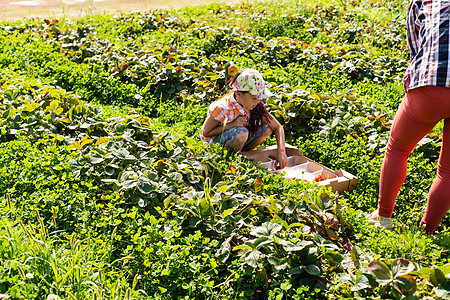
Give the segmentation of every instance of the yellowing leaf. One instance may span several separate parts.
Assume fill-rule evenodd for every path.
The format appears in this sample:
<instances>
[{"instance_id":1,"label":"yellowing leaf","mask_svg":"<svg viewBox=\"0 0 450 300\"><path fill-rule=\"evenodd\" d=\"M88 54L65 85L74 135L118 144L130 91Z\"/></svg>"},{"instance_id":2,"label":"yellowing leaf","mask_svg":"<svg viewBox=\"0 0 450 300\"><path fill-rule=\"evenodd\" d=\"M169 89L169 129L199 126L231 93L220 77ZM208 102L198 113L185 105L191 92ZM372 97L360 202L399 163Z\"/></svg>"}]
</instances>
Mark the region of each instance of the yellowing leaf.
<instances>
[{"instance_id":1,"label":"yellowing leaf","mask_svg":"<svg viewBox=\"0 0 450 300\"><path fill-rule=\"evenodd\" d=\"M39 107L39 104L32 102L28 103L24 106L24 108L25 110L29 112L31 112L35 110L35 109Z\"/></svg>"},{"instance_id":2,"label":"yellowing leaf","mask_svg":"<svg viewBox=\"0 0 450 300\"><path fill-rule=\"evenodd\" d=\"M64 119L60 119L60 122L69 123L71 123L70 119L66 118L62 118Z\"/></svg>"},{"instance_id":3,"label":"yellowing leaf","mask_svg":"<svg viewBox=\"0 0 450 300\"><path fill-rule=\"evenodd\" d=\"M226 192L228 189L228 185L224 185L219 188L217 190L218 193L222 192Z\"/></svg>"},{"instance_id":4,"label":"yellowing leaf","mask_svg":"<svg viewBox=\"0 0 450 300\"><path fill-rule=\"evenodd\" d=\"M48 110L51 111L55 111L59 106L59 104L57 100L52 100L54 101L51 101L48 107Z\"/></svg>"},{"instance_id":5,"label":"yellowing leaf","mask_svg":"<svg viewBox=\"0 0 450 300\"><path fill-rule=\"evenodd\" d=\"M237 172L237 168L233 166L230 166L230 167L226 173L236 173Z\"/></svg>"},{"instance_id":6,"label":"yellowing leaf","mask_svg":"<svg viewBox=\"0 0 450 300\"><path fill-rule=\"evenodd\" d=\"M236 208L230 208L226 210L223 212L223 218L224 218L231 214L235 209Z\"/></svg>"},{"instance_id":7,"label":"yellowing leaf","mask_svg":"<svg viewBox=\"0 0 450 300\"><path fill-rule=\"evenodd\" d=\"M228 75L232 77L235 76L238 71L238 68L235 66L230 66L228 69Z\"/></svg>"},{"instance_id":8,"label":"yellowing leaf","mask_svg":"<svg viewBox=\"0 0 450 300\"><path fill-rule=\"evenodd\" d=\"M101 144L106 143L109 139L104 137L100 137L96 142L95 145L97 146Z\"/></svg>"},{"instance_id":9,"label":"yellowing leaf","mask_svg":"<svg viewBox=\"0 0 450 300\"><path fill-rule=\"evenodd\" d=\"M76 149L80 150L81 149L81 145L79 141L77 141L73 142L73 143L69 145L69 148Z\"/></svg>"},{"instance_id":10,"label":"yellowing leaf","mask_svg":"<svg viewBox=\"0 0 450 300\"><path fill-rule=\"evenodd\" d=\"M67 113L68 118L72 120L73 118L73 111L74 107L72 106Z\"/></svg>"},{"instance_id":11,"label":"yellowing leaf","mask_svg":"<svg viewBox=\"0 0 450 300\"><path fill-rule=\"evenodd\" d=\"M93 140L91 139L84 139L86 140L82 141L81 146L82 147L86 145L87 144L89 144L93 142Z\"/></svg>"}]
</instances>

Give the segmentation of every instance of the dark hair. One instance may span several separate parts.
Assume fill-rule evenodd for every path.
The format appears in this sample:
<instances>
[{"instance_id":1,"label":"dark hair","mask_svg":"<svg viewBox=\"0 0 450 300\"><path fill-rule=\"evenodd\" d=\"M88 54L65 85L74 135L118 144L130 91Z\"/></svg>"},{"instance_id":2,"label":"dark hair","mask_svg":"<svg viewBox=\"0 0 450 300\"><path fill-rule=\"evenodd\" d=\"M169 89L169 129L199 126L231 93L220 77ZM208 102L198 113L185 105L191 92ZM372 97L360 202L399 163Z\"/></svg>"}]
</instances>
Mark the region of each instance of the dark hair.
<instances>
[{"instance_id":1,"label":"dark hair","mask_svg":"<svg viewBox=\"0 0 450 300\"><path fill-rule=\"evenodd\" d=\"M271 122L272 118L268 112L263 102L259 102L250 112L249 120L248 121L246 127L249 131L250 132L254 132L260 127L264 125L262 119L264 117L266 117Z\"/></svg>"},{"instance_id":2,"label":"dark hair","mask_svg":"<svg viewBox=\"0 0 450 300\"><path fill-rule=\"evenodd\" d=\"M255 132L259 127L263 126L263 123L262 118L265 117L270 121L272 118L268 112L263 102L261 100L250 112L249 120L248 121L246 127L249 131L250 132ZM232 88L234 82L245 69L240 69L231 79L229 85ZM240 91L238 92L244 93L248 93L248 91Z\"/></svg>"}]
</instances>

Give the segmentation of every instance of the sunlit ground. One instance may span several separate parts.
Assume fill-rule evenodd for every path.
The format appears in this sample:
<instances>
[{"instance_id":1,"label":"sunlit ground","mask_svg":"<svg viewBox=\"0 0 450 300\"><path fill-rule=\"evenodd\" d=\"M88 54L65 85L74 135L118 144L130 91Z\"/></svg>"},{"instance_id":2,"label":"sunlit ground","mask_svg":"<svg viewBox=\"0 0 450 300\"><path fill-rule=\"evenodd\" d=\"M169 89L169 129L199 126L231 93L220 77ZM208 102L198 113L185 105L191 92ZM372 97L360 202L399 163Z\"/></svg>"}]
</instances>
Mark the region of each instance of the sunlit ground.
<instances>
[{"instance_id":1,"label":"sunlit ground","mask_svg":"<svg viewBox=\"0 0 450 300\"><path fill-rule=\"evenodd\" d=\"M163 9L173 9L182 8L188 6L202 5L212 3L220 3L224 2L233 3L239 3L243 0L124 0L46 0L33 0L11 1L0 0L0 20L16 20L24 18L49 18L72 17L80 17L88 15L101 14L112 14L118 12L138 10Z\"/></svg>"}]
</instances>

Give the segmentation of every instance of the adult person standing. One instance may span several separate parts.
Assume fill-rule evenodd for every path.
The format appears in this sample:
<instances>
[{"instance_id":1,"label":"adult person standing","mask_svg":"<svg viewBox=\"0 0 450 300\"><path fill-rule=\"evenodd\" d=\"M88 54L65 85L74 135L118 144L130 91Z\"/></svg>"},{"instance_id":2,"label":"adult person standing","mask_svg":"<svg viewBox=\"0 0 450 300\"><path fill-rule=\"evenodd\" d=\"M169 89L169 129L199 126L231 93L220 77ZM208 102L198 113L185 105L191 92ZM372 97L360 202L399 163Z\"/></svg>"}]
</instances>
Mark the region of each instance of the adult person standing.
<instances>
[{"instance_id":1,"label":"adult person standing","mask_svg":"<svg viewBox=\"0 0 450 300\"><path fill-rule=\"evenodd\" d=\"M405 95L393 121L390 136L381 170L378 205L377 209L369 215L368 222L378 224L388 229L392 228L392 215L397 195L406 177L408 157L416 145L440 120L444 119L443 138L438 164L437 175L429 191L426 209L420 225L425 225L425 231L429 234L433 233L450 207L450 66L449 62L450 48L449 38L450 18L450 0L431 0L426 1L412 0L407 10L407 43L410 53L410 63L403 79Z\"/></svg>"}]
</instances>

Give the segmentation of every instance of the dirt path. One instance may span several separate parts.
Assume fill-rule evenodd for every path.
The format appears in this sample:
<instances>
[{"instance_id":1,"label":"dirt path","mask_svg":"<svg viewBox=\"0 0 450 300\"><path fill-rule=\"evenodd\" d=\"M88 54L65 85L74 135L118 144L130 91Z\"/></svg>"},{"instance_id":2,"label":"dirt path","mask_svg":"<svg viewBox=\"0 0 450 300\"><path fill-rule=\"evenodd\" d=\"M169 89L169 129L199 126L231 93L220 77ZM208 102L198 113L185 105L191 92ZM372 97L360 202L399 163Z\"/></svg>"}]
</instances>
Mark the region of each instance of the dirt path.
<instances>
[{"instance_id":1,"label":"dirt path","mask_svg":"<svg viewBox=\"0 0 450 300\"><path fill-rule=\"evenodd\" d=\"M239 3L244 0L18 0L10 1L0 0L0 21L7 20L16 20L24 18L56 18L64 16L71 17L78 17L97 14L112 14L119 12L138 10L163 9L173 9L182 8L188 6L202 5L210 3L228 2L229 3Z\"/></svg>"}]
</instances>

